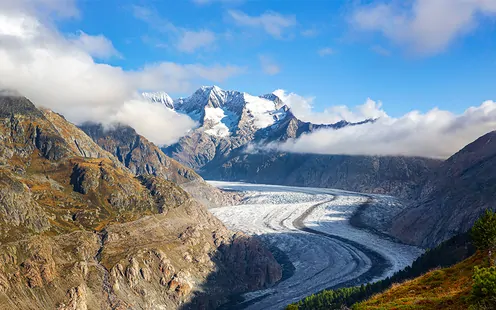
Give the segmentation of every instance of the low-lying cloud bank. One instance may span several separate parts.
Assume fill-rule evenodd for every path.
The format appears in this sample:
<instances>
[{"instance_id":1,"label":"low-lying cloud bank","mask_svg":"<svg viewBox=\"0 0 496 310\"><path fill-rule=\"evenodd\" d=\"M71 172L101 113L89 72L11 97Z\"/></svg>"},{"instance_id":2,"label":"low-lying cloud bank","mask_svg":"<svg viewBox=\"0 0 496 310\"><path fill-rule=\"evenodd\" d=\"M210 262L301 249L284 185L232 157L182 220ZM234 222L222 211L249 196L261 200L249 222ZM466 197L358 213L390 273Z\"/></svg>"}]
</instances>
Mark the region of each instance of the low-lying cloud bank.
<instances>
[{"instance_id":1,"label":"low-lying cloud bank","mask_svg":"<svg viewBox=\"0 0 496 310\"><path fill-rule=\"evenodd\" d=\"M74 123L89 121L107 123L117 121L123 122L131 126L154 142L160 144L169 144L174 142L196 124L186 116L181 116L158 103L151 103L140 98L137 94L140 90L164 90L170 92L190 91L193 83L200 81L220 82L234 75L241 73L243 69L237 66L223 65L206 66L201 64L182 64L164 62L146 65L138 70L125 70L119 67L96 61L113 57L126 57L118 52L110 40L99 34L91 35L81 31L74 34L63 34L58 31L52 18L71 18L79 15L74 1L21 0L15 1L0 2L0 89L13 89L32 100L35 104L46 107L63 114Z\"/></svg>"},{"instance_id":2,"label":"low-lying cloud bank","mask_svg":"<svg viewBox=\"0 0 496 310\"><path fill-rule=\"evenodd\" d=\"M276 92L281 98L285 98L296 116L308 121L316 121L320 123L333 123L342 119L353 122L370 118L377 118L376 122L355 126L350 126L338 130L324 129L302 136L298 139L269 145L267 149L299 153L354 155L392 155L415 156L439 158L447 158L474 140L486 133L496 129L496 102L489 100L476 107L469 107L463 114L457 115L447 111L434 109L424 114L417 111L412 111L399 118L390 117L381 109L381 105L368 98L366 103L351 110L346 107L335 107L320 113L312 112L311 99L302 97L279 90Z\"/></svg>"}]
</instances>

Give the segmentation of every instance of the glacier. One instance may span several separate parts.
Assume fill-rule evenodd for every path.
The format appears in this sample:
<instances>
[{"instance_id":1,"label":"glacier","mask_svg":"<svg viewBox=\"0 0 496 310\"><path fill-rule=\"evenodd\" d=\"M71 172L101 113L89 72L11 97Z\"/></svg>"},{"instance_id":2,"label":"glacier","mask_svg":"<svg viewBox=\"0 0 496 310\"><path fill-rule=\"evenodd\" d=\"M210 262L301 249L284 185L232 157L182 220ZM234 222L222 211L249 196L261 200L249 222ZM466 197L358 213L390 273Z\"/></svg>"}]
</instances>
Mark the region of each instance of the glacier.
<instances>
[{"instance_id":1,"label":"glacier","mask_svg":"<svg viewBox=\"0 0 496 310\"><path fill-rule=\"evenodd\" d=\"M293 187L287 186L252 184L236 182L227 182L209 181L210 184L225 190L239 191L243 194L243 201L238 205L211 209L212 213L224 223L228 228L261 238L270 247L276 247L286 254L294 267L294 271L292 275L271 288L245 294L243 303L236 305L235 308L257 309L282 309L287 305L324 289L357 285L385 278L411 264L424 250L396 242L383 234L377 234L369 230L356 228L350 224L350 218L359 207L365 203L386 206L382 208L371 208L372 216L381 217L377 210L387 211L387 207L393 208L399 203L395 198L382 195L363 194L333 189Z\"/></svg>"}]
</instances>

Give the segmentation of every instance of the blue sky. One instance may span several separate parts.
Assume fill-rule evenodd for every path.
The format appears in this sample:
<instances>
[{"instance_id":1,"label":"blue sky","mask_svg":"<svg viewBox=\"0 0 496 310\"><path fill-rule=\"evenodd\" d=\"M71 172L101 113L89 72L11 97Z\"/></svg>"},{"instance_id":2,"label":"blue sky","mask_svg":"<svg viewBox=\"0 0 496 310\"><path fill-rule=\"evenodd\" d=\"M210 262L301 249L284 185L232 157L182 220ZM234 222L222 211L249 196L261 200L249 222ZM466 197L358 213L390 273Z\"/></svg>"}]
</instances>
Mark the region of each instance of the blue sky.
<instances>
[{"instance_id":1,"label":"blue sky","mask_svg":"<svg viewBox=\"0 0 496 310\"><path fill-rule=\"evenodd\" d=\"M215 85L256 95L278 90L278 94L299 119L316 123L333 123L341 120L356 121L373 118L377 121L366 126L353 126L344 130L316 132L288 143L283 149L290 151L335 154L409 155L445 158L485 133L496 129L496 89L493 84L496 65L496 0L477 0L275 1L219 0L143 1L120 0L18 0L0 2L0 89L13 89L32 100L37 105L52 109L76 124L91 121L107 124L122 123L129 125L158 145L171 144L198 125L187 116L178 114L162 104L145 100L139 93L144 90L169 92L173 97L189 95L202 85Z\"/></svg>"},{"instance_id":2,"label":"blue sky","mask_svg":"<svg viewBox=\"0 0 496 310\"><path fill-rule=\"evenodd\" d=\"M242 72L217 83L221 88L240 90L255 94L266 93L280 88L306 96L315 97L314 106L317 111L332 105L356 106L363 103L368 97L382 101L383 107L391 116L398 116L415 109L425 112L435 107L460 113L468 107L479 105L482 101L496 98L494 75L496 71L496 33L492 12L474 9L471 24L458 28L449 43L433 52L414 51L415 40L406 44L385 32L382 24L364 27L353 21L357 11L363 9L372 10L383 2L378 1L371 4L346 1L225 1L205 0L200 3L193 1L108 1L85 0L77 2L79 17L58 21L59 30L68 34L81 30L90 35L103 35L109 39L121 57L106 58L104 62L130 70L137 70L147 64L165 61L184 64L231 65L242 68ZM215 38L197 47L177 47L178 41L185 31L197 32L203 31ZM271 26L249 25L233 18L232 12L245 17L253 23L262 23L265 14L275 15L288 22L282 26ZM405 9L397 6L392 14L412 14L413 8L408 5ZM196 81L191 87L214 83L207 81ZM172 91L173 96L187 95L189 91ZM149 13L146 17L140 16L138 10ZM396 2L384 1L393 7Z\"/></svg>"}]
</instances>

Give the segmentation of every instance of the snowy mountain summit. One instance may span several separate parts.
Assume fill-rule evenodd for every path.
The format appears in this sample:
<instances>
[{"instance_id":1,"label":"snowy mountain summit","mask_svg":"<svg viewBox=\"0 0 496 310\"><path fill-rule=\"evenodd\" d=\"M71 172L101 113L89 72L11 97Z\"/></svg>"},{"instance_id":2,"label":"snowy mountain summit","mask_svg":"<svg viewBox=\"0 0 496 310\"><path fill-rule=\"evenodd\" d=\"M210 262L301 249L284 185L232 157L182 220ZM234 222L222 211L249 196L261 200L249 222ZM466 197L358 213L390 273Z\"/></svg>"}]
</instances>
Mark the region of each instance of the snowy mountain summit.
<instances>
[{"instance_id":1,"label":"snowy mountain summit","mask_svg":"<svg viewBox=\"0 0 496 310\"><path fill-rule=\"evenodd\" d=\"M216 86L204 86L196 90L191 96L172 100L166 93L147 93L142 95L149 100L162 103L168 108L180 114L186 114L198 123L197 127L190 131L176 143L162 149L166 154L186 165L215 179L220 177L217 173L221 167L227 167L240 164L242 168L236 169L236 173L255 165L252 161L258 162L265 159L256 158L255 153L267 151L266 146L298 138L303 135L320 129L338 129L348 126L358 125L374 120L367 120L357 123L350 123L343 120L334 124L315 124L298 119L292 112L289 105L284 102L276 93L254 96L244 92L228 90L224 90Z\"/></svg>"},{"instance_id":2,"label":"snowy mountain summit","mask_svg":"<svg viewBox=\"0 0 496 310\"><path fill-rule=\"evenodd\" d=\"M173 100L165 92L155 93L143 93L143 97L154 102L158 102L163 103L167 107L179 113L186 114L199 123L201 128L206 134L219 137L224 137L241 134L245 135L250 134L254 134L255 131L272 126L285 117L288 110L280 98L273 94L258 96L253 96L243 92L235 91L227 91L215 86L204 86L195 91L190 97Z\"/></svg>"},{"instance_id":3,"label":"snowy mountain summit","mask_svg":"<svg viewBox=\"0 0 496 310\"><path fill-rule=\"evenodd\" d=\"M152 93L148 92L143 92L142 95L144 98L152 102L155 102L164 104L167 108L172 109L174 109L174 102L173 100L167 93L163 92L156 92Z\"/></svg>"}]
</instances>

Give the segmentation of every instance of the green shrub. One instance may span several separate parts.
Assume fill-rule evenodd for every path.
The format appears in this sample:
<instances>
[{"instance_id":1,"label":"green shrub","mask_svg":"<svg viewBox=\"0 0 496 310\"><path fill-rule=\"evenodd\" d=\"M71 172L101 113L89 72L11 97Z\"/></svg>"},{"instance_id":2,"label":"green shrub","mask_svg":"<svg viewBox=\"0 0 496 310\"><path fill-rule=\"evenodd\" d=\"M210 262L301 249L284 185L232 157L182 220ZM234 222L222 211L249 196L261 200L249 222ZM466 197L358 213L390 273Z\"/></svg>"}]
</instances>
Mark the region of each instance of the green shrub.
<instances>
[{"instance_id":1,"label":"green shrub","mask_svg":"<svg viewBox=\"0 0 496 310\"><path fill-rule=\"evenodd\" d=\"M496 305L496 267L488 267L488 268L476 266L474 269L472 293L473 303L480 306L489 306Z\"/></svg>"}]
</instances>

